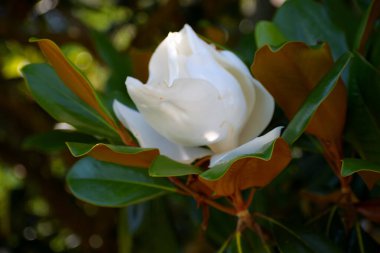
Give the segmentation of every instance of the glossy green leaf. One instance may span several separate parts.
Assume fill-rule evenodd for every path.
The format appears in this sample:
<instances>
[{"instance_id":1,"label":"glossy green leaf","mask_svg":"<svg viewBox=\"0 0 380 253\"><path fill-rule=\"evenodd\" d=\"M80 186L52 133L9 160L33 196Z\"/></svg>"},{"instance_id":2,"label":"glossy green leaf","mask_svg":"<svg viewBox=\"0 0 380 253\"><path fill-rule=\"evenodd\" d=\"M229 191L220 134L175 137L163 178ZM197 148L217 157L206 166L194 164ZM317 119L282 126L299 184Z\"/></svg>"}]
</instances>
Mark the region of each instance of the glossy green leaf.
<instances>
[{"instance_id":1,"label":"glossy green leaf","mask_svg":"<svg viewBox=\"0 0 380 253\"><path fill-rule=\"evenodd\" d=\"M83 158L73 166L67 176L67 182L70 189L75 196L80 199L89 203L100 206L125 206L134 204L149 200L160 196L168 192L174 192L176 191L167 180L150 178L146 170L130 168L112 163L98 161L92 158Z\"/></svg>"},{"instance_id":2,"label":"glossy green leaf","mask_svg":"<svg viewBox=\"0 0 380 253\"><path fill-rule=\"evenodd\" d=\"M349 89L348 96L347 133L346 136L348 140L356 149L363 159L375 162L380 162L380 105L378 102L380 95L380 72L371 65L363 58L359 55L355 53L350 69L350 73L348 85Z\"/></svg>"},{"instance_id":3,"label":"glossy green leaf","mask_svg":"<svg viewBox=\"0 0 380 253\"><path fill-rule=\"evenodd\" d=\"M157 149L135 147L106 144L101 143L95 144L78 143L68 142L67 145L72 155L76 157L80 157L85 155L89 155L99 160L109 162L116 163L122 165L143 168L148 168L151 164L155 157L158 156L159 152Z\"/></svg>"},{"instance_id":4,"label":"glossy green leaf","mask_svg":"<svg viewBox=\"0 0 380 253\"><path fill-rule=\"evenodd\" d=\"M337 28L331 20L326 10L323 5L313 0L287 0L277 12L274 18L274 22L287 39L297 41L302 41L308 44L313 45L321 41L326 41L332 49L335 60L349 49L343 32Z\"/></svg>"},{"instance_id":5,"label":"glossy green leaf","mask_svg":"<svg viewBox=\"0 0 380 253\"><path fill-rule=\"evenodd\" d=\"M111 71L109 79L107 81L106 88L105 92L110 95L118 91L118 99L124 103L131 107L135 107L133 102L129 96L125 85L125 81L128 75L132 75L132 62L129 56L117 51L114 47L111 42L106 35L97 31L92 31L91 35L94 41L96 49L102 59L107 65Z\"/></svg>"},{"instance_id":6,"label":"glossy green leaf","mask_svg":"<svg viewBox=\"0 0 380 253\"><path fill-rule=\"evenodd\" d=\"M271 46L275 46L275 47L279 46L287 41L285 37L274 23L267 21L262 21L258 22L255 28L255 34L256 44L258 48L259 48L267 44Z\"/></svg>"},{"instance_id":7,"label":"glossy green leaf","mask_svg":"<svg viewBox=\"0 0 380 253\"><path fill-rule=\"evenodd\" d=\"M300 136L306 128L313 115L320 105L327 97L334 88L336 83L340 76L352 57L352 53L345 53L335 62L333 66L330 70L315 87L307 98L306 100L285 130L282 136L288 144L293 144Z\"/></svg>"},{"instance_id":8,"label":"glossy green leaf","mask_svg":"<svg viewBox=\"0 0 380 253\"><path fill-rule=\"evenodd\" d=\"M380 173L380 164L372 162L365 160L349 158L345 158L347 159L343 159L341 174L343 176L349 176L357 172L362 171L370 171L378 173Z\"/></svg>"},{"instance_id":9,"label":"glossy green leaf","mask_svg":"<svg viewBox=\"0 0 380 253\"><path fill-rule=\"evenodd\" d=\"M47 64L30 64L23 68L22 72L27 82L27 84L31 93L39 105L53 117L58 121L68 123L72 125L80 131L86 133L118 140L119 138L114 129L91 107L80 99L69 89L68 89L57 75L53 68Z\"/></svg>"},{"instance_id":10,"label":"glossy green leaf","mask_svg":"<svg viewBox=\"0 0 380 253\"><path fill-rule=\"evenodd\" d=\"M337 247L334 243L330 241L322 235L309 232L302 231L298 232L291 231L289 228L285 229L278 227L274 228L276 239L278 246L283 253L336 253L342 253L343 251Z\"/></svg>"},{"instance_id":11,"label":"glossy green leaf","mask_svg":"<svg viewBox=\"0 0 380 253\"><path fill-rule=\"evenodd\" d=\"M322 2L326 9L332 22L341 30L345 33L345 35L349 48L352 50L355 38L355 34L359 26L362 13L357 10L357 6L352 2L349 3L345 0L333 0L335 1L328 0L324 0L320 2Z\"/></svg>"},{"instance_id":12,"label":"glossy green leaf","mask_svg":"<svg viewBox=\"0 0 380 253\"><path fill-rule=\"evenodd\" d=\"M181 176L195 174L199 174L202 172L201 171L198 167L190 165L177 162L165 156L161 155L155 159L149 169L149 175L155 177L162 177Z\"/></svg>"},{"instance_id":13,"label":"glossy green leaf","mask_svg":"<svg viewBox=\"0 0 380 253\"><path fill-rule=\"evenodd\" d=\"M247 155L239 156L225 163L219 164L212 167L207 170L201 174L199 175L203 178L207 180L217 180L224 176L228 170L232 165L234 163L241 159L248 158L256 158L267 161L272 157L272 154L275 146L276 140L274 140L274 141L262 147L262 149L256 153Z\"/></svg>"},{"instance_id":14,"label":"glossy green leaf","mask_svg":"<svg viewBox=\"0 0 380 253\"><path fill-rule=\"evenodd\" d=\"M24 140L22 145L24 149L35 150L48 153L51 152L57 152L66 149L66 141L79 142L94 143L98 140L93 137L85 134L84 134L73 131L57 130L54 130L47 132L33 135Z\"/></svg>"},{"instance_id":15,"label":"glossy green leaf","mask_svg":"<svg viewBox=\"0 0 380 253\"><path fill-rule=\"evenodd\" d=\"M356 34L356 41L355 39L354 49L359 51L359 52L364 54L367 42L373 29L378 17L379 17L380 9L380 2L378 1L372 1L369 5L366 12L361 21L360 24L359 28Z\"/></svg>"},{"instance_id":16,"label":"glossy green leaf","mask_svg":"<svg viewBox=\"0 0 380 253\"><path fill-rule=\"evenodd\" d=\"M261 220L264 220L272 224L273 230L277 244L279 248L282 253L342 253L343 251L337 247L334 243L330 241L322 235L309 231L297 231L285 225L270 217L261 214L257 214L256 217Z\"/></svg>"},{"instance_id":17,"label":"glossy green leaf","mask_svg":"<svg viewBox=\"0 0 380 253\"><path fill-rule=\"evenodd\" d=\"M78 157L80 157L86 155L96 148L96 145L100 145L98 144L79 143L73 142L68 142L66 143L69 149L73 156ZM149 149L137 147L123 146L119 145L105 144L99 144L106 147L113 151L118 153L129 154L137 154L143 152L149 151L154 149Z\"/></svg>"}]
</instances>

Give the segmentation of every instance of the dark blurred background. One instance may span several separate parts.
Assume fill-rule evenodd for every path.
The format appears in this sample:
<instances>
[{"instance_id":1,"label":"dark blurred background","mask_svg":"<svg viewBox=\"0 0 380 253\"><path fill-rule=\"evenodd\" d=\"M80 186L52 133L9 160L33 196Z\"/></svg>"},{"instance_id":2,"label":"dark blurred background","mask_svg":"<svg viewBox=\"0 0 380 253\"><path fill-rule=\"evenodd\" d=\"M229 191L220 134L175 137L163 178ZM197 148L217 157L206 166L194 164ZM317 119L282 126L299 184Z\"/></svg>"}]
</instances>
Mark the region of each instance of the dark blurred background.
<instances>
[{"instance_id":1,"label":"dark blurred background","mask_svg":"<svg viewBox=\"0 0 380 253\"><path fill-rule=\"evenodd\" d=\"M60 46L68 58L84 72L96 88L101 91L109 77L110 71L101 59L91 36L91 31L96 31L105 35L120 54L134 54L136 59L147 59L149 54L170 31L178 31L186 23L190 24L197 32L235 51L250 65L254 50L253 28L257 20L270 19L282 0L142 0L138 1L120 0L17 0L0 0L0 253L23 252L172 252L168 245L173 244L192 245L185 248L185 252L212 252L212 245L208 245L202 238L189 231L188 227L197 227L201 221L195 205L180 198L165 199L125 209L100 208L79 201L68 192L65 183L65 174L75 160L58 140L51 140L51 146L30 145L30 136L61 127L34 102L27 90L19 70L26 64L45 61L36 45L27 41L32 37L52 39ZM155 232L148 233L153 226L161 231L170 230L178 235L163 239ZM134 64L134 68L144 72L145 64ZM194 205L190 208L195 213L187 213L187 205ZM159 251L156 246L161 244L163 249ZM168 202L172 209L167 210Z\"/></svg>"}]
</instances>

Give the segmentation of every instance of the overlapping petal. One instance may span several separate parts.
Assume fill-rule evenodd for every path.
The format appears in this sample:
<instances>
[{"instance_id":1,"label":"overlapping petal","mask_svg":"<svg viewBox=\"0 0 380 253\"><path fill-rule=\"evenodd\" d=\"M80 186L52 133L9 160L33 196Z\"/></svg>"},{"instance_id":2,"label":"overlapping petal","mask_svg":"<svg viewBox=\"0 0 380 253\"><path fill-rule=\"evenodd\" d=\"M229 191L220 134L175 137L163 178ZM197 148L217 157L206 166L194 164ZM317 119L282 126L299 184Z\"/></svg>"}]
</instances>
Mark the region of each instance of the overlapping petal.
<instances>
[{"instance_id":1,"label":"overlapping petal","mask_svg":"<svg viewBox=\"0 0 380 253\"><path fill-rule=\"evenodd\" d=\"M211 151L207 149L199 147L185 147L171 142L161 135L154 130L144 119L141 114L129 108L116 100L115 99L113 106L114 111L116 115L121 122L127 129L131 131L138 141L141 147L146 148L158 148L161 154L165 155L176 161L186 163L190 163L196 159L206 156L211 154Z\"/></svg>"}]
</instances>

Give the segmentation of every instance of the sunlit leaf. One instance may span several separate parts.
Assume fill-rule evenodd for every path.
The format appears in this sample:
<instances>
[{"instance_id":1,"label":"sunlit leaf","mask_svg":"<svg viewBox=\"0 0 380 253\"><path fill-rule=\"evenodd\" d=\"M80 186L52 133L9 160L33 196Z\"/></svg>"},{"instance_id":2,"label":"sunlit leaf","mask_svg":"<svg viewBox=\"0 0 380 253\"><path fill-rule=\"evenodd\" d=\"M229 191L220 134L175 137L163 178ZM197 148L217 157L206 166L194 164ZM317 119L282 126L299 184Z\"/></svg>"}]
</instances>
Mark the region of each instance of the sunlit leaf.
<instances>
[{"instance_id":1,"label":"sunlit leaf","mask_svg":"<svg viewBox=\"0 0 380 253\"><path fill-rule=\"evenodd\" d=\"M279 46L287 41L285 37L277 27L274 23L267 21L261 21L259 22L258 22L255 28L255 34L256 44L258 48L259 48L265 45L275 46Z\"/></svg>"},{"instance_id":2,"label":"sunlit leaf","mask_svg":"<svg viewBox=\"0 0 380 253\"><path fill-rule=\"evenodd\" d=\"M208 170L200 174L200 180L206 185L214 191L216 195L226 196L230 195L238 189L240 190L252 187L263 187L271 182L287 165L291 159L290 149L286 142L283 139L279 138L263 149L262 151L257 153L238 157L228 162L212 167Z\"/></svg>"},{"instance_id":3,"label":"sunlit leaf","mask_svg":"<svg viewBox=\"0 0 380 253\"><path fill-rule=\"evenodd\" d=\"M202 172L201 171L198 167L190 165L177 162L165 156L160 155L154 160L149 169L149 175L155 177L162 177L181 176L195 174L199 174Z\"/></svg>"},{"instance_id":4,"label":"sunlit leaf","mask_svg":"<svg viewBox=\"0 0 380 253\"><path fill-rule=\"evenodd\" d=\"M31 41L37 42L41 50L52 66L56 72L59 77L68 88L76 95L82 100L96 111L110 126L112 128L116 130L125 143L134 143L131 137L124 129L119 127L112 117L112 115L106 109L101 101L90 83L80 72L73 64L68 61L62 52L59 48L53 41L46 39L35 39Z\"/></svg>"},{"instance_id":5,"label":"sunlit leaf","mask_svg":"<svg viewBox=\"0 0 380 253\"><path fill-rule=\"evenodd\" d=\"M80 99L69 89L65 86L52 67L47 64L31 64L24 67L22 71L30 91L37 103L53 117L58 121L69 123L79 130L85 133L96 135L113 139L119 139L115 130L111 128L97 112L87 104Z\"/></svg>"},{"instance_id":6,"label":"sunlit leaf","mask_svg":"<svg viewBox=\"0 0 380 253\"><path fill-rule=\"evenodd\" d=\"M75 164L67 175L67 179L68 185L73 194L78 198L89 203L100 206L112 206L114 207L131 205L152 199L161 196L166 193L176 191L167 180L149 177L146 170L130 168L112 163L98 161L92 158L88 157L82 159Z\"/></svg>"},{"instance_id":7,"label":"sunlit leaf","mask_svg":"<svg viewBox=\"0 0 380 253\"><path fill-rule=\"evenodd\" d=\"M289 119L293 118L299 110L311 92L333 66L333 60L329 48L326 43L316 47L310 47L301 42L290 42L285 44L277 50L273 51L269 46L265 46L257 51L251 68L254 75L268 90L274 97L276 101ZM307 127L306 131L314 135L323 140L327 140L332 143L340 143L342 133L345 121L346 109L346 90L343 82L339 79L333 90L329 93L331 88L326 90L322 86L317 90L320 96L314 96L309 100L313 106L305 109L313 109L306 114L302 124L298 125L296 120L294 123L299 129L296 130L291 138L287 137L290 142L293 142L302 129L304 123L308 121L309 117L321 100L328 94L328 96L320 105L314 114ZM334 87L335 82L344 67L347 63L347 56L345 56L335 67L323 82L324 86L330 83ZM298 116L302 119L303 113Z\"/></svg>"},{"instance_id":8,"label":"sunlit leaf","mask_svg":"<svg viewBox=\"0 0 380 253\"><path fill-rule=\"evenodd\" d=\"M73 156L78 157L88 155L97 159L101 161L105 161L127 166L144 168L148 168L154 159L159 153L157 149L146 149L135 147L124 146L120 146L108 144L90 144L69 142L68 141L67 145L69 149Z\"/></svg>"}]
</instances>

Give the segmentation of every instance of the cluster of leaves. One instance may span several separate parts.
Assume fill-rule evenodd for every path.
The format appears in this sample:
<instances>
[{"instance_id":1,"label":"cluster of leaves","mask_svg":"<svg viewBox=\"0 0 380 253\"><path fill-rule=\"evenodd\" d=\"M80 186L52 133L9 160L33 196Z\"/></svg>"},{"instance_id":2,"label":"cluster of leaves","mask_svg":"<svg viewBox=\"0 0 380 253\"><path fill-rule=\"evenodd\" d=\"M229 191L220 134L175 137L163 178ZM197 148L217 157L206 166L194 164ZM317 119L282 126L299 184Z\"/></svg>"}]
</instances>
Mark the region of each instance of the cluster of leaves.
<instances>
[{"instance_id":1,"label":"cluster of leaves","mask_svg":"<svg viewBox=\"0 0 380 253\"><path fill-rule=\"evenodd\" d=\"M158 154L158 150L138 148L134 139L116 120L111 107L112 99L117 98L134 108L133 102L125 93L123 85L125 76L132 75L132 64L146 66L146 57L128 58L119 55L103 35L94 32L93 37L100 54L112 70L107 92L101 94L94 90L90 82L65 57L57 46L50 40L36 40L50 64L30 64L22 69L32 95L41 106L58 121L69 123L82 133L56 130L34 138L33 143L54 137L65 140L70 151L76 157L89 156L78 160L67 176L68 185L76 197L92 204L103 206L126 206L143 202L170 193L181 193L194 197L203 208L206 221L209 205L229 214L236 215L245 208L251 208L254 222L241 219L233 238L224 240L231 231L231 223L226 222L225 229L218 230L220 216L211 215L209 229L210 238L221 246L220 252L240 252L254 248L259 252L280 250L284 252L373 252L379 246L368 236L363 235L364 222L379 223L380 202L376 195L377 182L380 178L380 136L377 98L380 92L379 28L376 23L380 10L380 1L373 1L362 16L360 26L335 20L331 12L342 9L349 18L352 10L347 9L340 0L340 5L328 1L323 5L310 0L288 0L277 12L272 22L264 21L257 24L255 32L257 50L251 68L253 74L270 92L286 118L287 126L282 136L263 150L205 170L201 160L194 165L183 165ZM298 196L298 190L288 185L299 179L304 188L316 185L326 188L326 161L333 173L327 175L335 184L326 194L316 194L305 190L306 197ZM299 211L310 222L286 226L274 219L281 212L290 213L295 220ZM290 162L290 147L303 151L305 155ZM315 205L320 213L302 210L296 201L309 207ZM258 235L243 230L243 226L251 226ZM253 187L251 191L244 200L241 191ZM276 188L285 186L291 190L287 194ZM362 179L372 191L364 190ZM219 196L225 196L225 200L215 201ZM325 231L324 235L309 230ZM350 238L349 243L344 243L344 238ZM317 167L311 159L317 159ZM233 201L230 207L225 201Z\"/></svg>"}]
</instances>

